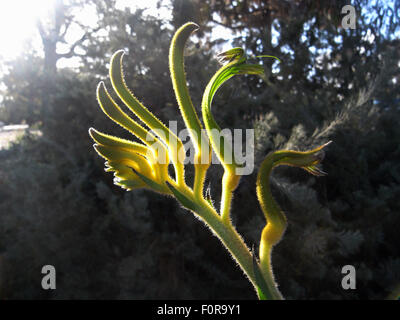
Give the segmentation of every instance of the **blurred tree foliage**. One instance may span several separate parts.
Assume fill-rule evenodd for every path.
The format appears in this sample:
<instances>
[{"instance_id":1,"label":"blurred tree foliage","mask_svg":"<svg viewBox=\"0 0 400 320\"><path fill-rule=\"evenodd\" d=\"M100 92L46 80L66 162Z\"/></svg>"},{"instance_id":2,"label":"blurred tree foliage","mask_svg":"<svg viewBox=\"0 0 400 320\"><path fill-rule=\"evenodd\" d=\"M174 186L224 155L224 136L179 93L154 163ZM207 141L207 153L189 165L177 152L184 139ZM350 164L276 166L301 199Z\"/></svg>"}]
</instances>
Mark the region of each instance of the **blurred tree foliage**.
<instances>
[{"instance_id":1,"label":"blurred tree foliage","mask_svg":"<svg viewBox=\"0 0 400 320\"><path fill-rule=\"evenodd\" d=\"M328 177L315 179L298 170L283 167L275 172L272 183L274 193L288 216L289 227L283 241L276 247L273 258L275 274L284 296L290 299L384 299L400 285L399 206L400 188L399 67L400 55L398 2L377 1L372 6L367 0L351 1L357 12L356 29L345 30L341 26L343 1L279 1L171 0L172 21L146 15L144 10L116 10L114 1L63 1L56 3L64 9L57 34L62 35L69 23L81 24L82 36L76 45L69 43L68 57L79 57L81 65L74 69L48 67L45 53L27 52L7 64L8 70L1 79L4 88L0 111L0 120L9 123L25 122L41 130L42 136L28 134L10 148L0 152L0 298L112 298L256 298L250 286L219 243L192 215L180 208L174 200L143 191L126 192L112 185L112 176L103 171L103 164L92 149L87 129L92 126L112 134L130 137L102 114L95 100L95 90L98 80L106 80L109 57L118 49L126 49L125 70L128 85L142 101L164 121L180 119L168 73L168 55L169 43L175 29L190 19L202 26L187 49L186 66L190 90L198 109L204 87L217 68L215 54L221 46L241 46L252 56L267 54L278 56L282 63L264 59L267 83L251 76L232 79L218 94L214 103L218 121L230 128L255 128L256 167L269 151L284 148L306 149L329 140L335 141L327 151L324 167ZM255 195L255 174L242 179L233 203L233 218L250 246L257 243L264 223ZM57 288L53 293L40 288L41 266L52 263L58 271ZM347 264L355 265L357 272L357 291L341 289L341 267ZM72 9L77 6L82 10L90 6L97 14L97 25L89 26L75 17ZM214 198L218 204L220 168L213 166L208 176ZM222 29L229 43L213 33L217 27ZM55 28L50 22L42 21L42 30Z\"/></svg>"}]
</instances>

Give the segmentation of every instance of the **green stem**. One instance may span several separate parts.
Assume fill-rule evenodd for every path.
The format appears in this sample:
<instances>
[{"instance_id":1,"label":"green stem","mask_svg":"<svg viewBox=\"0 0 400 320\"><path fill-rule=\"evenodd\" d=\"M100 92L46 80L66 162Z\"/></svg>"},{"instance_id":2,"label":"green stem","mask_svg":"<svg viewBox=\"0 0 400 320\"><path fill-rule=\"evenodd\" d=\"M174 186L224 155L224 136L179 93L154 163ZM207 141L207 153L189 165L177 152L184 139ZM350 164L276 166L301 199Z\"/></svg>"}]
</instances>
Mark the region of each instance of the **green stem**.
<instances>
[{"instance_id":1,"label":"green stem","mask_svg":"<svg viewBox=\"0 0 400 320\"><path fill-rule=\"evenodd\" d=\"M231 224L226 224L214 209L203 199L198 210L195 213L208 225L236 261L249 280L257 292L257 286L253 266L253 257L249 249L239 234ZM274 286L270 291L264 293L268 299L279 299L278 295L274 291Z\"/></svg>"},{"instance_id":2,"label":"green stem","mask_svg":"<svg viewBox=\"0 0 400 320\"><path fill-rule=\"evenodd\" d=\"M198 164L194 166L195 170L195 177L193 191L194 189L194 194L197 200L199 200L203 199L203 192L206 175L209 166L208 164L206 165Z\"/></svg>"},{"instance_id":3,"label":"green stem","mask_svg":"<svg viewBox=\"0 0 400 320\"><path fill-rule=\"evenodd\" d=\"M274 277L273 272L271 260L272 251L272 247L267 247L269 248L263 248L263 252L262 254L263 256L260 262L260 266L261 272L268 286L271 291L273 298L273 299L278 300L283 300L283 299L282 295L277 287ZM261 256L261 251L260 253L260 258Z\"/></svg>"},{"instance_id":4,"label":"green stem","mask_svg":"<svg viewBox=\"0 0 400 320\"><path fill-rule=\"evenodd\" d=\"M252 257L250 251L240 236L232 226L224 224L220 216L209 205L209 204L204 201L201 208L196 212L212 230L216 235L222 242L223 244L237 261L242 269L248 277L252 284L255 286L255 278L253 270L253 266Z\"/></svg>"},{"instance_id":5,"label":"green stem","mask_svg":"<svg viewBox=\"0 0 400 320\"><path fill-rule=\"evenodd\" d=\"M230 215L231 203L233 196L233 192L230 191L224 184L223 187L221 201L221 215L222 219L225 224L229 224L230 222Z\"/></svg>"}]
</instances>

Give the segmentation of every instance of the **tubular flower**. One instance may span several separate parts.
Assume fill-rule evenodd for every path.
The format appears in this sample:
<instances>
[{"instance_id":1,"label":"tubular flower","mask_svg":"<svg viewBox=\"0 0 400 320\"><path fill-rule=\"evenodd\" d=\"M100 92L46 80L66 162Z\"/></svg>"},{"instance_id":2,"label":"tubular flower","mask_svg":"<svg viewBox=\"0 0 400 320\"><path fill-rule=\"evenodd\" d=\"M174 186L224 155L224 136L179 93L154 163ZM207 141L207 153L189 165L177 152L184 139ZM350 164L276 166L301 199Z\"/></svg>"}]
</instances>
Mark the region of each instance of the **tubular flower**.
<instances>
[{"instance_id":1,"label":"tubular flower","mask_svg":"<svg viewBox=\"0 0 400 320\"><path fill-rule=\"evenodd\" d=\"M230 221L229 215L232 195L238 184L241 176L237 173L237 169L241 166L235 158L231 143L229 143L221 133L221 129L215 120L211 112L211 105L216 92L224 83L235 75L248 74L258 75L262 77L264 74L264 66L257 64L248 64L243 48L233 48L218 55L220 63L228 62L220 68L210 80L204 92L202 102L202 114L206 130L214 150L225 170L222 183L222 190L221 209L223 220ZM261 56L264 57L276 58L272 56Z\"/></svg>"},{"instance_id":2,"label":"tubular flower","mask_svg":"<svg viewBox=\"0 0 400 320\"><path fill-rule=\"evenodd\" d=\"M152 188L161 193L169 193L169 190L165 184L168 178L167 173L167 164L158 163L158 156L164 148L156 148L161 145L157 138L135 121L128 116L115 102L108 93L102 81L97 88L97 97L99 104L103 111L109 118L129 131L144 143L143 144L130 141L102 133L92 128L89 129L89 134L96 143L94 147L98 154L107 160L106 165L106 171L113 171L115 176L114 182L118 185L128 190L139 188Z\"/></svg>"},{"instance_id":3,"label":"tubular flower","mask_svg":"<svg viewBox=\"0 0 400 320\"><path fill-rule=\"evenodd\" d=\"M261 236L259 253L261 269L262 273L266 274L265 279L272 279L271 253L273 246L277 244L281 239L285 231L287 224L287 220L285 215L272 196L269 184L270 175L273 169L278 166L283 165L299 167L316 176L322 176L326 174L318 166L324 157L324 148L332 142L330 141L312 150L303 152L299 151L286 150L282 150L271 153L264 159L259 170L257 178L257 196L262 210L267 221L267 223L263 229Z\"/></svg>"},{"instance_id":4,"label":"tubular flower","mask_svg":"<svg viewBox=\"0 0 400 320\"><path fill-rule=\"evenodd\" d=\"M182 141L136 98L128 88L125 81L122 64L124 52L120 50L111 57L110 78L113 89L122 101L146 127L144 127L129 116L117 105L108 92L102 81L97 88L97 99L102 110L108 117L138 138L142 143L133 142L108 135L91 128L88 133L96 143L93 148L106 160L106 171L113 171L115 176L115 183L120 186L129 190L137 188L149 188L161 193L172 194L171 186L183 193L191 192L185 182L183 158L186 158ZM193 23L188 23L179 29L172 42L170 53L170 62L171 76L180 109L188 128L196 133L193 137L199 137L208 144L208 139L201 134L202 127L193 107L187 88L183 62L183 54L184 46L189 36L198 26ZM206 171L210 164L211 160L196 166L195 194L202 194ZM168 167L170 160L174 166L176 180L172 179L168 173ZM200 141L196 141L197 158L201 157Z\"/></svg>"}]
</instances>

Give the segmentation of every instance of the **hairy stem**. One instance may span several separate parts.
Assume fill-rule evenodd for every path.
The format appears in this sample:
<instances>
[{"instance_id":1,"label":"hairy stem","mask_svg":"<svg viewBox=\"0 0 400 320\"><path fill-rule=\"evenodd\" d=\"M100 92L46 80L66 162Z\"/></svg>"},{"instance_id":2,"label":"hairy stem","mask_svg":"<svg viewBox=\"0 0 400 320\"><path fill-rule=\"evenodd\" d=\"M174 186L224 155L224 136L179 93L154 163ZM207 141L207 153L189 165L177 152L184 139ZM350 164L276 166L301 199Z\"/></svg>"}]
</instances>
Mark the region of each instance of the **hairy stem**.
<instances>
[{"instance_id":1,"label":"hairy stem","mask_svg":"<svg viewBox=\"0 0 400 320\"><path fill-rule=\"evenodd\" d=\"M253 256L244 241L231 224L226 224L214 209L203 199L198 210L195 212L210 228L213 232L220 240L225 247L236 261L257 292L257 287L253 264ZM279 299L278 295L272 290L269 292L264 292L264 293L268 299Z\"/></svg>"}]
</instances>

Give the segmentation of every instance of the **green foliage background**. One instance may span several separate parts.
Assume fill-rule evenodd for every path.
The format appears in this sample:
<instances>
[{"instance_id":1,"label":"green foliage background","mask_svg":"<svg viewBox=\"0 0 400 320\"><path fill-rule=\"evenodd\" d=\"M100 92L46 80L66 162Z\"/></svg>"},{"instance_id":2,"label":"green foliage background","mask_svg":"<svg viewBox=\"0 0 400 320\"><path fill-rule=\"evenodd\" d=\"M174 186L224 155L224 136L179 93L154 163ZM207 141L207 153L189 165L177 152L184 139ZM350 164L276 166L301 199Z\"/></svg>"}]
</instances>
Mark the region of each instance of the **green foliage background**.
<instances>
[{"instance_id":1,"label":"green foliage background","mask_svg":"<svg viewBox=\"0 0 400 320\"><path fill-rule=\"evenodd\" d=\"M211 36L212 29L223 24L233 45L245 48L249 55L271 54L279 57L283 63L265 60L266 84L253 77L234 78L218 93L213 106L218 122L229 128L255 128L256 168L269 151L286 148L303 150L333 139L326 153L324 168L329 176L317 179L293 168L278 168L271 181L274 194L288 216L289 226L284 238L272 254L276 279L284 296L289 299L384 299L400 288L400 249L398 231L400 227L400 142L399 71L400 55L398 2L352 1L358 13L356 30L345 30L340 27L342 1L294 1L292 5L279 1L221 1L173 0L170 5L171 20L148 16L142 9L135 12L114 9L114 1L95 1L101 35L94 33L81 45L84 52L78 69L61 69L51 72L46 67L45 58L36 51L26 52L7 63L8 72L2 76L3 98L0 108L0 120L6 123L27 123L43 133L39 136L28 133L8 149L0 151L0 298L5 299L172 299L255 299L256 295L217 239L191 214L180 208L176 201L147 191L126 192L112 184L112 175L104 172L103 162L94 151L87 130L92 126L109 133L130 138L127 133L107 119L95 102L95 89L98 82L107 78L108 61L112 53L121 48L126 50L125 69L128 84L145 105L165 122L178 119L183 126L168 74L168 45L176 28L191 19L202 27L187 49L186 67L190 90L197 109L208 80L217 69L216 53L224 42ZM255 174L243 178L234 198L232 215L236 225L250 246L257 245L264 222L255 194ZM41 290L41 267L47 264L55 265L57 272L57 291ZM341 286L341 267L348 264L355 265L357 272L357 289L344 291ZM221 168L212 166L207 177L215 203L219 203ZM92 1L79 1L80 5L93 5Z\"/></svg>"}]
</instances>

